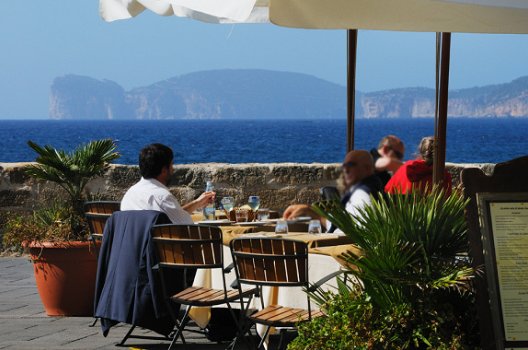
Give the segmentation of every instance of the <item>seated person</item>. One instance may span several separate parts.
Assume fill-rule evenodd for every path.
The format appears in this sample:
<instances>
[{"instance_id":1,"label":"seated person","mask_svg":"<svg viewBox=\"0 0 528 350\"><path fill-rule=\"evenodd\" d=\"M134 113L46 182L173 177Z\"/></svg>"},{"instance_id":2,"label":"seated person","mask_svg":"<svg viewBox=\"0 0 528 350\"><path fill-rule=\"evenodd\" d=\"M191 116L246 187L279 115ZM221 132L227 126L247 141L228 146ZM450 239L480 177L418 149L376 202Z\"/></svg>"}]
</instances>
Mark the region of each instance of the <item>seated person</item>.
<instances>
[{"instance_id":1,"label":"seated person","mask_svg":"<svg viewBox=\"0 0 528 350\"><path fill-rule=\"evenodd\" d=\"M357 214L358 210L371 203L371 194L376 194L383 191L383 187L381 181L374 173L374 164L373 159L369 152L364 150L355 150L348 152L342 164L343 177L346 188L346 190L341 200L347 211L352 214ZM285 211L283 215L284 219L290 219L302 216L309 216L315 219L319 219L329 230L331 224L314 212L309 205L304 204L290 205Z\"/></svg>"},{"instance_id":2,"label":"seated person","mask_svg":"<svg viewBox=\"0 0 528 350\"><path fill-rule=\"evenodd\" d=\"M164 212L174 224L194 224L190 214L195 210L201 208L214 201L215 196L215 192L206 192L201 194L198 198L182 207L166 186L168 185L173 174L173 153L171 149L164 145L155 143L147 146L141 150L139 157L139 167L142 178L126 192L121 202L121 210L154 210Z\"/></svg>"},{"instance_id":3,"label":"seated person","mask_svg":"<svg viewBox=\"0 0 528 350\"><path fill-rule=\"evenodd\" d=\"M385 187L385 192L391 194L395 193L406 194L410 192L413 188L417 188L422 191L426 190L431 190L432 185L434 150L434 137L424 137L421 141L418 150L419 154L417 159L405 162L391 178ZM443 187L448 195L451 193L452 185L451 175L445 169Z\"/></svg>"},{"instance_id":4,"label":"seated person","mask_svg":"<svg viewBox=\"0 0 528 350\"><path fill-rule=\"evenodd\" d=\"M389 135L382 138L380 141L377 149L371 149L370 153L374 160L375 172L382 182L384 187L390 179L392 174L394 174L403 163L404 152L405 150L403 142L397 137L393 135Z\"/></svg>"}]
</instances>

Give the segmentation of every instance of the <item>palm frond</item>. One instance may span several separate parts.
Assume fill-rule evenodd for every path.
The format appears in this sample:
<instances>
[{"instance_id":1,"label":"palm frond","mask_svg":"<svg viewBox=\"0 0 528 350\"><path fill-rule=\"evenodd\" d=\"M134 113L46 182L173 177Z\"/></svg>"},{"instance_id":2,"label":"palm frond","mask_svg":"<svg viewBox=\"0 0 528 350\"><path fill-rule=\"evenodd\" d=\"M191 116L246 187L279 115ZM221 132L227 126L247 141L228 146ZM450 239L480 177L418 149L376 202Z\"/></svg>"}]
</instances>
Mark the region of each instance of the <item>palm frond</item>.
<instances>
[{"instance_id":1,"label":"palm frond","mask_svg":"<svg viewBox=\"0 0 528 350\"><path fill-rule=\"evenodd\" d=\"M373 302L383 307L410 301L425 290L466 288L475 272L468 263L456 259L459 255L468 252L467 230L464 212L467 202L457 192L447 196L441 189L435 188L428 194L417 191L407 195L389 195L382 199L372 198L372 204L361 209L353 216L337 201L315 203L313 209L339 228L362 249L362 255L346 254L340 257L349 265L357 267L352 272L362 281L364 291L372 298Z\"/></svg>"},{"instance_id":2,"label":"palm frond","mask_svg":"<svg viewBox=\"0 0 528 350\"><path fill-rule=\"evenodd\" d=\"M120 157L113 140L107 139L90 142L86 144L81 145L71 152L56 149L49 145L41 146L32 141L28 141L28 145L37 153L36 165L31 165L26 169L26 173L30 176L40 179L53 182L64 188L69 195L72 203L80 202L83 191L88 181L94 177L102 175L108 168L110 162Z\"/></svg>"}]
</instances>

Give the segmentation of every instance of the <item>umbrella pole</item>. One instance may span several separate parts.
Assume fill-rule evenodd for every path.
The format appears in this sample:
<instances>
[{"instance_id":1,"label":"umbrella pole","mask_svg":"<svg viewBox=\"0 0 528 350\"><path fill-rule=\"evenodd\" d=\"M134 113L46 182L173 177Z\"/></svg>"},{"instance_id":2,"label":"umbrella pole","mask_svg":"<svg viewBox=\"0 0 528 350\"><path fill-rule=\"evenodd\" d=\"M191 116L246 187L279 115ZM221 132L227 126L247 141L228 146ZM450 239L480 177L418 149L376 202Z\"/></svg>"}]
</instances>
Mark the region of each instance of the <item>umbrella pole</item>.
<instances>
[{"instance_id":1,"label":"umbrella pole","mask_svg":"<svg viewBox=\"0 0 528 350\"><path fill-rule=\"evenodd\" d=\"M450 59L451 33L437 33L437 54L436 75L437 79L436 86L436 98L435 121L435 144L433 170L433 183L441 185L444 178L446 147L447 122L448 106L448 93L449 81Z\"/></svg>"},{"instance_id":2,"label":"umbrella pole","mask_svg":"<svg viewBox=\"0 0 528 350\"><path fill-rule=\"evenodd\" d=\"M354 149L354 144L355 108L355 95L356 69L357 47L357 36L358 32L357 28L352 30L347 30L347 152L348 152Z\"/></svg>"}]
</instances>

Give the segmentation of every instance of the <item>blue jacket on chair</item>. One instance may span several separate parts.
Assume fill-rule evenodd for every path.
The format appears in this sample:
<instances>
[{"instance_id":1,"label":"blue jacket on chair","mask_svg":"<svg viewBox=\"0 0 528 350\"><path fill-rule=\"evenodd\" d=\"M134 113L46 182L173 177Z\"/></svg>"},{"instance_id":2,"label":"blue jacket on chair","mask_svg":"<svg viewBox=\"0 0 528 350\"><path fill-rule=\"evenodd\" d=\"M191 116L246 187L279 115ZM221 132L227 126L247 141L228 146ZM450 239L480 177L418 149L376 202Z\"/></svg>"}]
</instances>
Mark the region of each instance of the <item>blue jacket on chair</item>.
<instances>
[{"instance_id":1,"label":"blue jacket on chair","mask_svg":"<svg viewBox=\"0 0 528 350\"><path fill-rule=\"evenodd\" d=\"M163 298L159 277L152 271L152 267L157 264L155 247L151 239L150 231L152 226L157 223L166 223L170 222L164 213L150 210L139 210L135 211L119 211L114 213L105 224L102 246L99 255L96 284L94 316L100 318L103 334L107 335L110 328L119 322L123 322L152 330L164 335L169 334L173 328L174 324L167 311Z\"/></svg>"}]
</instances>

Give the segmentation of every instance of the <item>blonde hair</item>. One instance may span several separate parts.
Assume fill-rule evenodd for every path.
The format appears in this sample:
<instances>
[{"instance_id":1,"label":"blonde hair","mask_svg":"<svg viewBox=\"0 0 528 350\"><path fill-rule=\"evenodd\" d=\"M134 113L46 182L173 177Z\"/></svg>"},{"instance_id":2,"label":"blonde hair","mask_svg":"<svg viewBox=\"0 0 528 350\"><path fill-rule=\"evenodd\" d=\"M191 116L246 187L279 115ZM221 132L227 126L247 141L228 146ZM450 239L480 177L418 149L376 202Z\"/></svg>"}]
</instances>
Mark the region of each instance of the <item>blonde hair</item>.
<instances>
[{"instance_id":1,"label":"blonde hair","mask_svg":"<svg viewBox=\"0 0 528 350\"><path fill-rule=\"evenodd\" d=\"M434 137L430 136L423 138L420 143L418 150L420 157L424 160L427 165L431 165L433 164L434 156L434 149L435 141Z\"/></svg>"}]
</instances>

